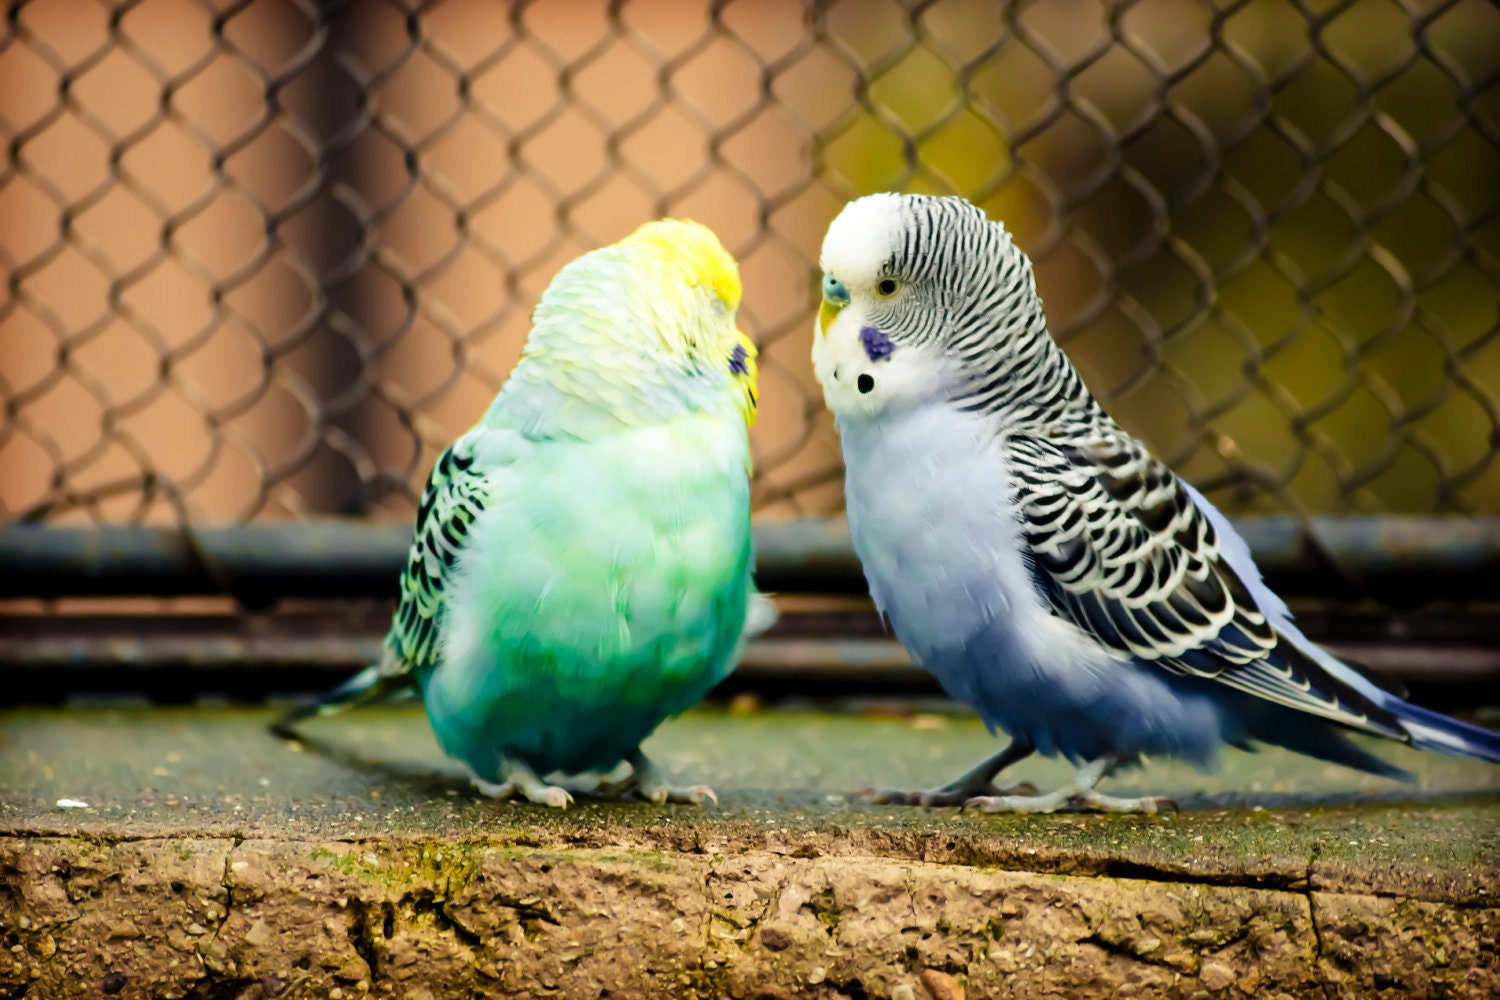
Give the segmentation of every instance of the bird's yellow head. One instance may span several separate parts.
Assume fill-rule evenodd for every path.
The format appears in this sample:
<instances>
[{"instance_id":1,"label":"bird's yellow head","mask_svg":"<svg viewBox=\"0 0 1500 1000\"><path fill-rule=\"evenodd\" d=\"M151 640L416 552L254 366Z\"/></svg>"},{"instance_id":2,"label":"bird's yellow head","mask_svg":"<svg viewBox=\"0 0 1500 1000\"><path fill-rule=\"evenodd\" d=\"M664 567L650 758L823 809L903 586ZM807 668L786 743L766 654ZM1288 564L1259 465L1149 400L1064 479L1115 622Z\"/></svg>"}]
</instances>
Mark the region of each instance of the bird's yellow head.
<instances>
[{"instance_id":1,"label":"bird's yellow head","mask_svg":"<svg viewBox=\"0 0 1500 1000\"><path fill-rule=\"evenodd\" d=\"M667 261L673 264L680 270L683 283L689 287L707 290L722 302L726 311L732 314L738 309L742 294L742 288L736 262L709 228L690 220L664 219L643 224L623 240L620 245L644 244L653 248Z\"/></svg>"},{"instance_id":2,"label":"bird's yellow head","mask_svg":"<svg viewBox=\"0 0 1500 1000\"><path fill-rule=\"evenodd\" d=\"M608 428L662 422L686 411L723 410L732 405L749 425L757 413L756 347L735 326L742 291L737 264L710 229L692 221L665 219L644 224L619 242L590 251L564 265L540 297L519 365L492 406L500 419L515 419L522 411L530 433L587 436Z\"/></svg>"},{"instance_id":3,"label":"bird's yellow head","mask_svg":"<svg viewBox=\"0 0 1500 1000\"><path fill-rule=\"evenodd\" d=\"M644 224L618 244L623 248L642 247L661 262L663 272L658 283L663 308L680 316L679 321L657 324L665 347L671 352L683 354L706 366L726 365L740 393L739 403L747 423L754 424L758 402L758 380L757 351L752 341L735 326L735 316L741 301L742 287L736 262L709 228L690 220L664 219Z\"/></svg>"}]
</instances>

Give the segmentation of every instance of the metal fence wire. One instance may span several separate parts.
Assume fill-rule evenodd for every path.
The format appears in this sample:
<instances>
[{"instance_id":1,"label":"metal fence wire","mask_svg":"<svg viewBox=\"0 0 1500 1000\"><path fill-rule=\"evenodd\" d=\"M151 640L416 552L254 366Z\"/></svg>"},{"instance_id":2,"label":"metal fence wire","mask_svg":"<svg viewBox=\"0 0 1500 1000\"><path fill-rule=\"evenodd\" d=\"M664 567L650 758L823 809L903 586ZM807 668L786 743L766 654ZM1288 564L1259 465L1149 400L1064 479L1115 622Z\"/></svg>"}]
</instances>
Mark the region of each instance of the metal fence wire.
<instances>
[{"instance_id":1,"label":"metal fence wire","mask_svg":"<svg viewBox=\"0 0 1500 1000\"><path fill-rule=\"evenodd\" d=\"M691 216L713 227L743 265L743 327L763 346L763 416L755 431L757 509L764 517L835 514L842 505L838 445L808 363L821 233L848 197L880 189L964 193L1009 226L1034 259L1053 330L1115 415L1232 512L1427 513L1500 511L1500 8L1484 0L1036 0L1032 2L612 2L315 4L306 0L36 0L9 6L0 56L5 158L0 180L0 257L7 279L0 319L0 500L5 518L205 523L336 514L407 520L433 457L479 415L518 354L535 298L563 262L661 215Z\"/></svg>"}]
</instances>

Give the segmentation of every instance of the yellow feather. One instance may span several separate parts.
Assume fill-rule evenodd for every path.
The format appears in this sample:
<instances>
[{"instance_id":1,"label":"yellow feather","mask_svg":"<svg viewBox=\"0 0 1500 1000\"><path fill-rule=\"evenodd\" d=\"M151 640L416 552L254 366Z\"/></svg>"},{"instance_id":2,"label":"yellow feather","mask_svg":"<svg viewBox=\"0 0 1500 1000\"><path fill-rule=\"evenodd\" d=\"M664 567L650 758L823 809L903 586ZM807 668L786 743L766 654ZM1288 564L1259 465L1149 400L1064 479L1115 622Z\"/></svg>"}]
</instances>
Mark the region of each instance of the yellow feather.
<instances>
[{"instance_id":1,"label":"yellow feather","mask_svg":"<svg viewBox=\"0 0 1500 1000\"><path fill-rule=\"evenodd\" d=\"M655 245L664 257L677 263L683 270L689 284L711 289L731 312L737 310L741 300L742 290L737 264L710 229L691 220L663 219L644 224L621 242L626 245L637 242Z\"/></svg>"}]
</instances>

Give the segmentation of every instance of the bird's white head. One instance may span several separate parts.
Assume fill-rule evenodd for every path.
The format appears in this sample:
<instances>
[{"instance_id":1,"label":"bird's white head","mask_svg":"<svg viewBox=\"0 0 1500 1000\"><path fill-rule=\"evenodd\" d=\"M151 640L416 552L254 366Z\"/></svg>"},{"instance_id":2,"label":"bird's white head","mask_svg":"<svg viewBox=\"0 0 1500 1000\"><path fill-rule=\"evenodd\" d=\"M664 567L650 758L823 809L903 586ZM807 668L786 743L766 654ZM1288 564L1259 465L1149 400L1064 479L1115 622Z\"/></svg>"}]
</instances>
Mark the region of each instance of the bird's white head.
<instances>
[{"instance_id":1,"label":"bird's white head","mask_svg":"<svg viewBox=\"0 0 1500 1000\"><path fill-rule=\"evenodd\" d=\"M892 267L905 226L900 196L880 193L851 202L830 225L821 250L822 300L813 345L814 368L828 406L838 417L873 416L893 406L920 402L940 391L948 365L940 349L897 344L886 331L889 318L912 289Z\"/></svg>"},{"instance_id":2,"label":"bird's white head","mask_svg":"<svg viewBox=\"0 0 1500 1000\"><path fill-rule=\"evenodd\" d=\"M986 369L992 372L997 359L1015 351L1023 334L1045 333L1029 262L1002 226L963 198L882 193L850 202L830 225L821 250L822 301L813 346L814 367L830 409L841 418L874 415L906 407L965 396Z\"/></svg>"}]
</instances>

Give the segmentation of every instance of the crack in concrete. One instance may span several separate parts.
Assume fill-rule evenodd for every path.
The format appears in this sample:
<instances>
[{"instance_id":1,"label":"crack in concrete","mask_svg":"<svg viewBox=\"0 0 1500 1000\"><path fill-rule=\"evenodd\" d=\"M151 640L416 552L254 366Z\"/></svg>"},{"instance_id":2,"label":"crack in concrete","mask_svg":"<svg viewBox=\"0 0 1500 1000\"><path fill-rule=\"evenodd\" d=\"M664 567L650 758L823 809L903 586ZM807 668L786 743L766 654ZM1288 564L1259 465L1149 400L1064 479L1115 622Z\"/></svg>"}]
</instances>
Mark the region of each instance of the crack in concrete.
<instances>
[{"instance_id":1,"label":"crack in concrete","mask_svg":"<svg viewBox=\"0 0 1500 1000\"><path fill-rule=\"evenodd\" d=\"M483 949L482 936L475 932L450 912L448 902L449 898L445 884L444 892L440 894L431 890L422 889L403 894L398 905L410 910L412 916L428 915L439 929L451 931L458 940L473 950Z\"/></svg>"},{"instance_id":2,"label":"crack in concrete","mask_svg":"<svg viewBox=\"0 0 1500 1000\"><path fill-rule=\"evenodd\" d=\"M783 873L776 883L770 894L765 901L764 907L759 915L751 917L745 926L747 933L741 945L741 951L748 951L754 943L756 934L761 924L766 920L773 917L779 906L780 899L786 887L790 881L789 876Z\"/></svg>"},{"instance_id":3,"label":"crack in concrete","mask_svg":"<svg viewBox=\"0 0 1500 1000\"><path fill-rule=\"evenodd\" d=\"M224 863L220 883L225 892L224 911L214 929L211 940L216 941L230 917L235 905L234 892L233 861L235 852L243 841L236 840L225 853Z\"/></svg>"},{"instance_id":4,"label":"crack in concrete","mask_svg":"<svg viewBox=\"0 0 1500 1000\"><path fill-rule=\"evenodd\" d=\"M700 890L705 912L701 934L703 944L706 949L714 948L713 929L715 919L720 915L714 899L714 891L712 885L714 877L714 860L710 858L705 870Z\"/></svg>"},{"instance_id":5,"label":"crack in concrete","mask_svg":"<svg viewBox=\"0 0 1500 1000\"><path fill-rule=\"evenodd\" d=\"M1309 923L1313 938L1314 947L1312 964L1314 977L1322 994L1330 1000L1338 994L1332 983L1328 982L1324 973L1325 943L1319 921L1315 897L1314 870L1319 854L1315 851L1309 855L1302 888L1299 894L1304 898L1307 908Z\"/></svg>"},{"instance_id":6,"label":"crack in concrete","mask_svg":"<svg viewBox=\"0 0 1500 1000\"><path fill-rule=\"evenodd\" d=\"M1138 952L1133 948L1105 938L1097 929L1087 936L1077 939L1078 943L1094 945L1106 953L1127 959L1133 962L1179 974L1181 970L1163 960L1153 959Z\"/></svg>"},{"instance_id":7,"label":"crack in concrete","mask_svg":"<svg viewBox=\"0 0 1500 1000\"><path fill-rule=\"evenodd\" d=\"M1324 996L1331 998L1337 995L1333 984L1327 981L1324 968L1325 944L1318 918L1317 907L1310 889L1305 895L1308 912L1308 917L1314 943L1313 962L1313 974Z\"/></svg>"},{"instance_id":8,"label":"crack in concrete","mask_svg":"<svg viewBox=\"0 0 1500 1000\"><path fill-rule=\"evenodd\" d=\"M475 950L483 949L484 943L482 935L467 925L451 911L449 902L445 901L439 906L439 911L454 929L456 936Z\"/></svg>"},{"instance_id":9,"label":"crack in concrete","mask_svg":"<svg viewBox=\"0 0 1500 1000\"><path fill-rule=\"evenodd\" d=\"M379 959L373 929L369 920L368 905L364 899L351 895L347 900L346 911L349 915L348 920L348 934L351 947L366 965L370 985L372 990L380 981Z\"/></svg>"},{"instance_id":10,"label":"crack in concrete","mask_svg":"<svg viewBox=\"0 0 1500 1000\"><path fill-rule=\"evenodd\" d=\"M526 920L535 920L555 926L561 926L561 922L555 912L543 905L541 897L513 897L497 893L492 897L495 904L513 911L522 923Z\"/></svg>"},{"instance_id":11,"label":"crack in concrete","mask_svg":"<svg viewBox=\"0 0 1500 1000\"><path fill-rule=\"evenodd\" d=\"M253 982L252 978L241 974L237 967L231 972L227 960L222 971L216 970L209 964L209 956L205 955L203 947L193 949L203 975L189 988L184 1000L227 1000L236 996ZM212 933L205 940L211 945L217 944L236 907L233 865L235 853L244 841L244 837L234 836L225 852L219 883L224 892L223 911L218 920L213 922ZM213 961L221 961L215 955Z\"/></svg>"},{"instance_id":12,"label":"crack in concrete","mask_svg":"<svg viewBox=\"0 0 1500 1000\"><path fill-rule=\"evenodd\" d=\"M913 928L919 927L921 922L917 911L916 886L909 867L902 871L902 883L906 890L909 910ZM906 944L904 948L903 963L909 971L914 971L919 962L920 957L916 946L912 944ZM904 937L907 928L903 927L899 929Z\"/></svg>"}]
</instances>

